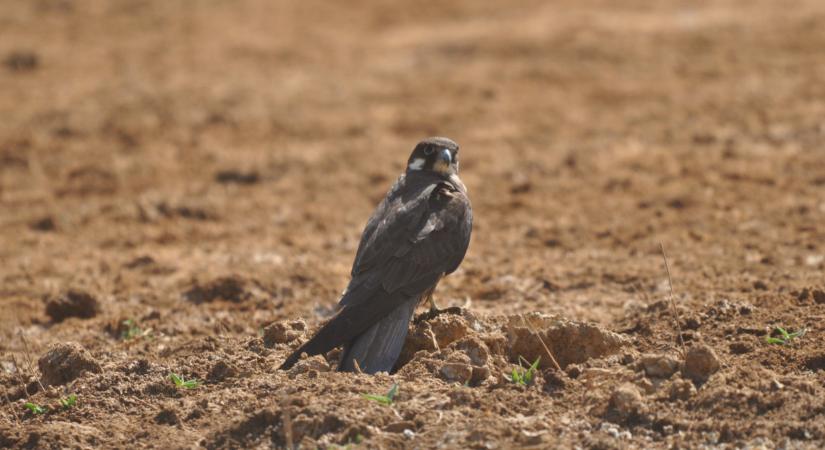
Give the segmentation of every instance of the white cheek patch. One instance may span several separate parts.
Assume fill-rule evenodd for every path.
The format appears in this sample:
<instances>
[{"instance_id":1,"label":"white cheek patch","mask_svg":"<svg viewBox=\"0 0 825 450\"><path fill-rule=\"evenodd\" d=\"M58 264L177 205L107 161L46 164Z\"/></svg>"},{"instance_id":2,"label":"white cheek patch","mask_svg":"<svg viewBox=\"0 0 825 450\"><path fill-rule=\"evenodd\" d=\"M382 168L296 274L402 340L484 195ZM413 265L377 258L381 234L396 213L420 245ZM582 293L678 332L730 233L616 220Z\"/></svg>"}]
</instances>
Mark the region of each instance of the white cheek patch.
<instances>
[{"instance_id":1,"label":"white cheek patch","mask_svg":"<svg viewBox=\"0 0 825 450\"><path fill-rule=\"evenodd\" d=\"M421 170L426 162L425 159L421 158L417 158L408 164L408 169L413 170Z\"/></svg>"}]
</instances>

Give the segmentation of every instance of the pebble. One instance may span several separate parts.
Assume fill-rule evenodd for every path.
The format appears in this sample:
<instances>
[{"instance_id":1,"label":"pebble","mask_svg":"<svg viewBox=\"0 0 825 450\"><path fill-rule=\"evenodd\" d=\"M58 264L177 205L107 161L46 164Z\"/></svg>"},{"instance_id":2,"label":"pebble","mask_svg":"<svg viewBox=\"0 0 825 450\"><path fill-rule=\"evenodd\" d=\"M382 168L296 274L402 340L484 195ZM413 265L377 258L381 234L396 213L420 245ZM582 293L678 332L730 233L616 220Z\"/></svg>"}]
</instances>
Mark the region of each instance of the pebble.
<instances>
[{"instance_id":1,"label":"pebble","mask_svg":"<svg viewBox=\"0 0 825 450\"><path fill-rule=\"evenodd\" d=\"M683 369L683 374L687 377L697 382L705 382L709 377L720 369L720 363L718 357L711 347L704 344L698 344L689 348L685 359L685 363Z\"/></svg>"}]
</instances>

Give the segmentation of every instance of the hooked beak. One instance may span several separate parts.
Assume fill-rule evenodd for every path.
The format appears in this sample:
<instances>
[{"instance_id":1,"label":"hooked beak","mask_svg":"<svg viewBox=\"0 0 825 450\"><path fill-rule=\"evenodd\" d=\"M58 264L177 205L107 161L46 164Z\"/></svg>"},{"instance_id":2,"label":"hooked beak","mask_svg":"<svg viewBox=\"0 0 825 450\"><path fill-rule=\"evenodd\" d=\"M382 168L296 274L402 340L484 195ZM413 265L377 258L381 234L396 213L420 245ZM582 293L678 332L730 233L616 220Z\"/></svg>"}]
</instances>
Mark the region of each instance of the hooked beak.
<instances>
[{"instance_id":1,"label":"hooked beak","mask_svg":"<svg viewBox=\"0 0 825 450\"><path fill-rule=\"evenodd\" d=\"M448 149L444 149L439 152L438 158L433 168L438 172L445 174L449 173L452 161L452 155Z\"/></svg>"},{"instance_id":2,"label":"hooked beak","mask_svg":"<svg viewBox=\"0 0 825 450\"><path fill-rule=\"evenodd\" d=\"M451 164L452 160L452 156L449 150L447 149L442 149L439 155L439 159L448 165Z\"/></svg>"}]
</instances>

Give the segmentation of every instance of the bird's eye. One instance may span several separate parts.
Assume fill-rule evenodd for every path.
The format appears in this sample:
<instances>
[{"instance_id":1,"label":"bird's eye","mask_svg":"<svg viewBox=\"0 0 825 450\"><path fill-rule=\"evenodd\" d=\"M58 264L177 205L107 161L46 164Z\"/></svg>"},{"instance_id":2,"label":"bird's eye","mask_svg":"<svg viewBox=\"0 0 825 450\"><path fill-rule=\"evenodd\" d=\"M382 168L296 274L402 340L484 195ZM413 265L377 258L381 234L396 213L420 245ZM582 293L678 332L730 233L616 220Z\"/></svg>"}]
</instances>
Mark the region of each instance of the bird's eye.
<instances>
[{"instance_id":1,"label":"bird's eye","mask_svg":"<svg viewBox=\"0 0 825 450\"><path fill-rule=\"evenodd\" d=\"M430 155L436 150L432 147L426 147L424 150L425 155Z\"/></svg>"}]
</instances>

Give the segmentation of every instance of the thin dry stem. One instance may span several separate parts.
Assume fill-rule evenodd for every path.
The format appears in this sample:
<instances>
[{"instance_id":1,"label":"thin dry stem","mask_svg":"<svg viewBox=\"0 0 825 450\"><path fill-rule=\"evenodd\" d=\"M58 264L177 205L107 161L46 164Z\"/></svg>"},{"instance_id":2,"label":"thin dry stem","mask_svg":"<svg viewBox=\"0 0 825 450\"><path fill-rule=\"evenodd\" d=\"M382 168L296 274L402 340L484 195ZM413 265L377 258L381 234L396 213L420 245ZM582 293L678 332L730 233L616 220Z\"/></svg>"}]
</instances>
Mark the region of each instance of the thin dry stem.
<instances>
[{"instance_id":1,"label":"thin dry stem","mask_svg":"<svg viewBox=\"0 0 825 450\"><path fill-rule=\"evenodd\" d=\"M24 346L25 352L26 363L28 367L30 373L36 380L42 392L45 392L46 390L36 373L34 368L28 343L24 335L21 330L18 330L18 334ZM26 394L28 395L27 389Z\"/></svg>"},{"instance_id":2,"label":"thin dry stem","mask_svg":"<svg viewBox=\"0 0 825 450\"><path fill-rule=\"evenodd\" d=\"M20 424L20 420L18 415L14 408L14 405L10 399L7 392L4 392L4 396L6 400L8 406L15 420L15 423L19 428Z\"/></svg>"},{"instance_id":3,"label":"thin dry stem","mask_svg":"<svg viewBox=\"0 0 825 450\"><path fill-rule=\"evenodd\" d=\"M561 372L562 370L556 359L538 332L534 330L527 320L525 318L523 314L519 315L523 322L530 332L536 336L540 342L545 351L558 371Z\"/></svg>"},{"instance_id":4,"label":"thin dry stem","mask_svg":"<svg viewBox=\"0 0 825 450\"><path fill-rule=\"evenodd\" d=\"M286 448L290 449L290 450L294 449L294 442L292 426L291 417L289 409L288 397L284 396L282 399L282 418Z\"/></svg>"},{"instance_id":5,"label":"thin dry stem","mask_svg":"<svg viewBox=\"0 0 825 450\"><path fill-rule=\"evenodd\" d=\"M673 318L678 335L682 350L682 356L686 356L686 349L682 334L680 323L680 319L674 298L672 279L668 261L663 244L660 241L660 248L666 269L669 285L669 297Z\"/></svg>"}]
</instances>

